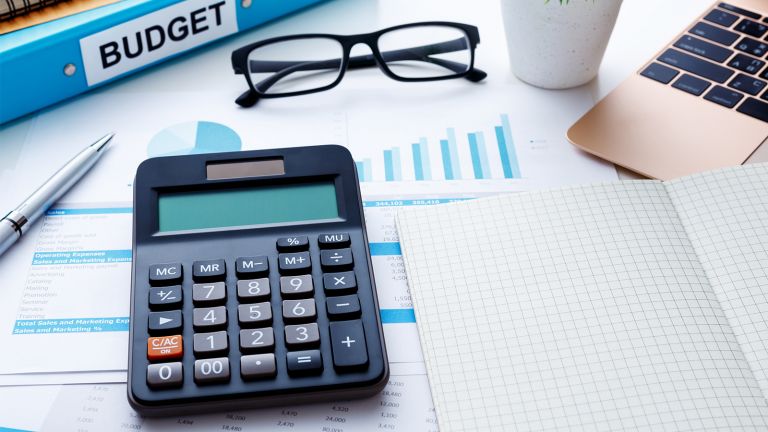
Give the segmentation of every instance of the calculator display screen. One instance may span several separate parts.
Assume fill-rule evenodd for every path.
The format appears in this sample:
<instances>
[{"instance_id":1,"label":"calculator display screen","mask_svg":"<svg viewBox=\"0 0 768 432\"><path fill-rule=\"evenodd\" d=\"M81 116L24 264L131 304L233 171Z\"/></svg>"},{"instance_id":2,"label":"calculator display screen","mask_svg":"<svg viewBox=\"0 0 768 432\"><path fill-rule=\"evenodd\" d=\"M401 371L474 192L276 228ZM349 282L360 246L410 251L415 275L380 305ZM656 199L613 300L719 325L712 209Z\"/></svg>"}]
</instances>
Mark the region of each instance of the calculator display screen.
<instances>
[{"instance_id":1,"label":"calculator display screen","mask_svg":"<svg viewBox=\"0 0 768 432\"><path fill-rule=\"evenodd\" d=\"M328 181L299 184L251 187L198 191L160 193L158 204L159 231L163 232L235 227L255 225L290 223L339 219L339 213L334 182Z\"/></svg>"}]
</instances>

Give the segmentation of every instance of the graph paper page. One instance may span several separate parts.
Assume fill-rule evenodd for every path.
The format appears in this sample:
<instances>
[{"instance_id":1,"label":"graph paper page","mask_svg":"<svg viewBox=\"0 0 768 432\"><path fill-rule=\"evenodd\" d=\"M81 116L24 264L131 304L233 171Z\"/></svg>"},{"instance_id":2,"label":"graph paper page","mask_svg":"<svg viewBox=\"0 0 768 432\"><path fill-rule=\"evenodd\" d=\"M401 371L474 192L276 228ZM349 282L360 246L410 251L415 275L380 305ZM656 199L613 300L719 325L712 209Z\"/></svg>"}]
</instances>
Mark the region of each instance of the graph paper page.
<instances>
[{"instance_id":1,"label":"graph paper page","mask_svg":"<svg viewBox=\"0 0 768 432\"><path fill-rule=\"evenodd\" d=\"M501 196L428 208L403 209L398 215L398 226L431 387L441 431L622 430L764 430L768 425L768 406L721 309L663 184L638 181Z\"/></svg>"},{"instance_id":2,"label":"graph paper page","mask_svg":"<svg viewBox=\"0 0 768 432\"><path fill-rule=\"evenodd\" d=\"M716 295L751 367L765 395L768 395L768 165L762 164L728 169L691 176L667 183L669 192Z\"/></svg>"}]
</instances>

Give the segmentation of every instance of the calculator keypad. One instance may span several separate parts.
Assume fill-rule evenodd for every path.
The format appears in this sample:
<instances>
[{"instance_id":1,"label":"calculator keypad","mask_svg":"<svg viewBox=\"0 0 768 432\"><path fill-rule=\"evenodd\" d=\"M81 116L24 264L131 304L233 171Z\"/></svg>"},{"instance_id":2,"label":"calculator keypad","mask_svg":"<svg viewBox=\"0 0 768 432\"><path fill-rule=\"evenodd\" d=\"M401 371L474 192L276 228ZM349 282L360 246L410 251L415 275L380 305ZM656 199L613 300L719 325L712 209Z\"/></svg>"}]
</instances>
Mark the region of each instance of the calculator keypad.
<instances>
[{"instance_id":1,"label":"calculator keypad","mask_svg":"<svg viewBox=\"0 0 768 432\"><path fill-rule=\"evenodd\" d=\"M147 355L150 364L147 369L147 384L153 389L173 388L183 384L183 364L179 361L183 356L183 315L189 314L194 332L191 339L194 361L192 374L196 385L222 384L233 380L230 362L239 362L240 378L244 381L262 381L276 378L280 367L292 377L312 376L323 373L323 350L333 358L325 359L339 373L365 369L369 363L352 251L349 233L331 233L318 236L319 262L314 264L321 272L313 271L309 236L282 237L274 240L278 274L270 274L269 255L241 257L234 260L234 269L237 279L231 288L227 280L227 261L223 259L194 261L191 266L193 283L188 286L180 285L184 266L179 263L150 265L149 313ZM236 323L229 324L228 309L236 302ZM191 289L191 306L184 306L184 292ZM269 280L279 284L279 293L273 293ZM318 322L318 313L326 316L322 325ZM226 330L234 326L239 329L233 335ZM322 287L319 300L315 284ZM284 348L276 350L277 344L283 344Z\"/></svg>"}]
</instances>

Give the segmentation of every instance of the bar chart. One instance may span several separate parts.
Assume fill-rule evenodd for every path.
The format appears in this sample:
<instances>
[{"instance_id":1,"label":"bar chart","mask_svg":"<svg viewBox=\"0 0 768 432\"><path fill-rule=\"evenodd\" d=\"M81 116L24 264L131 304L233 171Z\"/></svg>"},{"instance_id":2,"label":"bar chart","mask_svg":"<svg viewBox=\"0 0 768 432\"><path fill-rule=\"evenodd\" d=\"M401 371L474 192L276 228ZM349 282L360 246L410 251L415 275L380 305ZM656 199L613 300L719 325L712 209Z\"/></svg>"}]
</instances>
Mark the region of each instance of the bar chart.
<instances>
[{"instance_id":1,"label":"bar chart","mask_svg":"<svg viewBox=\"0 0 768 432\"><path fill-rule=\"evenodd\" d=\"M432 138L424 136L416 138L412 143L399 146L389 146L382 149L380 155L360 159L356 161L359 180L363 182L384 181L388 182L407 181L516 179L522 178L519 161L508 114L499 114L495 124L484 130L461 131L454 127L447 127L443 132Z\"/></svg>"}]
</instances>

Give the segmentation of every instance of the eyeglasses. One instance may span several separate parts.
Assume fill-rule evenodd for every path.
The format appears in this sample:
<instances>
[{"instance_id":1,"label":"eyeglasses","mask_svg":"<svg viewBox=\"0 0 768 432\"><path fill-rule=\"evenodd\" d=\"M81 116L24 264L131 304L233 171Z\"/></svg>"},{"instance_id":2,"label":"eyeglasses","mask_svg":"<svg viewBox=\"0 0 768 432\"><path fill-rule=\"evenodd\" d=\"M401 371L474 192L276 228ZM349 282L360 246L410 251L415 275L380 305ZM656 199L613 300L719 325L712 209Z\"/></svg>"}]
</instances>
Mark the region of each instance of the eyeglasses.
<instances>
[{"instance_id":1,"label":"eyeglasses","mask_svg":"<svg viewBox=\"0 0 768 432\"><path fill-rule=\"evenodd\" d=\"M274 98L300 95L323 91L335 87L343 78L346 70L377 66L390 78L400 81L412 82L464 78L474 82L482 81L488 74L474 67L474 51L480 40L477 27L465 24L448 22L420 22L392 27L371 33L355 35L307 34L286 36L268 39L239 48L232 53L232 64L235 73L244 75L250 89L237 98L236 103L244 107L252 107L262 98ZM352 47L361 43L367 45L373 54L350 57Z\"/></svg>"}]
</instances>

